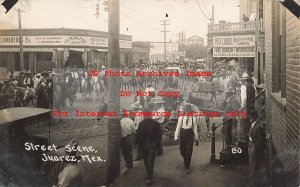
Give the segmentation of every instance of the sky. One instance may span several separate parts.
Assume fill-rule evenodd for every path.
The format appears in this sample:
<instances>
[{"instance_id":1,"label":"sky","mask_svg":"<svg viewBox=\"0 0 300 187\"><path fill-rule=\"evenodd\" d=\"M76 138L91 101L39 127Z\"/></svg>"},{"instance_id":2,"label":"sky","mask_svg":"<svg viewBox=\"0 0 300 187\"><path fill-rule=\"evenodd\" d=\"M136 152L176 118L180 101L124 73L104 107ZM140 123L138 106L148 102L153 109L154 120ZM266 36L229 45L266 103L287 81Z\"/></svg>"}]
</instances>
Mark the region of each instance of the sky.
<instances>
[{"instance_id":1,"label":"sky","mask_svg":"<svg viewBox=\"0 0 300 187\"><path fill-rule=\"evenodd\" d=\"M206 18L211 18L212 8L213 4L215 8L215 21L224 20L234 22L239 22L239 7L238 9L239 0L120 0L120 34L132 35L134 41L144 41L159 42L163 41L163 37L161 21L166 18L169 24L166 28L167 32L167 40L178 41L177 33L185 30L187 37L197 35L206 39L208 19ZM0 7L0 29L5 29L18 28L17 12L15 9L19 7L23 10L22 15L22 28L26 29L33 28L74 28L107 31L107 13L104 9L103 0L19 0L16 6L6 14L3 6ZM95 14L97 2L100 6L100 14L98 20ZM201 7L204 13L201 12L199 6ZM0 0L1 4L4 0Z\"/></svg>"}]
</instances>

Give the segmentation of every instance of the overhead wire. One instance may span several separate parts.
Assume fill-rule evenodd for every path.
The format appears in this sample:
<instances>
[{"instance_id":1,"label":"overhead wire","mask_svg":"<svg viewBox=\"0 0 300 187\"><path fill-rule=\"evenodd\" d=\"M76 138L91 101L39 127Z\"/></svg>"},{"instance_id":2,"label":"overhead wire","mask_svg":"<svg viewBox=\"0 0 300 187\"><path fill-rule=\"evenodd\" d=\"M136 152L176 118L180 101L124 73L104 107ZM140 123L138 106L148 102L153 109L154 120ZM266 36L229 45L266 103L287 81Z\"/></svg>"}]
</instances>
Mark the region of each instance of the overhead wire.
<instances>
[{"instance_id":1,"label":"overhead wire","mask_svg":"<svg viewBox=\"0 0 300 187\"><path fill-rule=\"evenodd\" d=\"M199 0L196 0L197 3L199 8L200 8L201 11L203 16L208 20L210 20L210 17L209 19L207 15L206 17L206 15L202 9L199 2L197 1Z\"/></svg>"},{"instance_id":2,"label":"overhead wire","mask_svg":"<svg viewBox=\"0 0 300 187\"><path fill-rule=\"evenodd\" d=\"M205 5L204 0L201 0L204 6L204 7L209 15L211 16L213 14L211 14L206 6L206 3Z\"/></svg>"}]
</instances>

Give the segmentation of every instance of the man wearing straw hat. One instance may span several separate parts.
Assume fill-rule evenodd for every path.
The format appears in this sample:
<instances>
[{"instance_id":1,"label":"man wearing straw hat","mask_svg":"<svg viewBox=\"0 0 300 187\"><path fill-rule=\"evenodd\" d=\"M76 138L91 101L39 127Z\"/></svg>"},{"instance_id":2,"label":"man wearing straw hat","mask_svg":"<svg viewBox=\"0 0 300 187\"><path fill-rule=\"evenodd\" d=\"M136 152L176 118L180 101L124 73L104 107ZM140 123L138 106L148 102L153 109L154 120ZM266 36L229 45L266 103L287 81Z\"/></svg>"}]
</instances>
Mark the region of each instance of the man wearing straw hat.
<instances>
[{"instance_id":1,"label":"man wearing straw hat","mask_svg":"<svg viewBox=\"0 0 300 187\"><path fill-rule=\"evenodd\" d=\"M248 74L244 72L242 75L242 80L241 93L240 92L241 98L241 106L240 111L245 112L252 111L250 110L255 110L255 101L253 101L256 95L255 87L252 85L251 85L249 81L250 79ZM250 119L248 116L246 119L242 119L242 123L244 139L247 143L248 141L248 135L250 127Z\"/></svg>"},{"instance_id":2,"label":"man wearing straw hat","mask_svg":"<svg viewBox=\"0 0 300 187\"><path fill-rule=\"evenodd\" d=\"M140 117L140 115L136 115L134 119L134 123L135 129L137 132L140 122L142 122L144 118L143 118L142 114ZM138 161L142 159L142 155L141 146L140 147L137 141L137 138L135 138L135 145L139 146L138 147L138 154L135 160L136 161ZM139 102L136 102L131 105L131 106L134 110L136 112L142 112L142 107Z\"/></svg>"},{"instance_id":3,"label":"man wearing straw hat","mask_svg":"<svg viewBox=\"0 0 300 187\"><path fill-rule=\"evenodd\" d=\"M52 186L54 187L72 187L81 187L82 185L83 170L81 165L77 162L81 159L81 156L77 155L75 150L74 152L73 150L78 148L78 144L77 140L73 139L68 143L65 147L57 149L57 151L51 151L50 153L51 155L60 156L64 156L64 161L66 164L61 172L59 173L57 185ZM72 157L72 160L67 158ZM69 148L67 150L66 146L67 147Z\"/></svg>"},{"instance_id":4,"label":"man wearing straw hat","mask_svg":"<svg viewBox=\"0 0 300 187\"><path fill-rule=\"evenodd\" d=\"M193 143L195 138L196 142L196 146L198 146L198 132L196 118L192 116L186 115L185 116L181 116L179 117L175 133L175 140L178 140L179 136L180 138L180 153L182 156L184 160L184 164L185 172L186 174L190 174L190 166L193 149ZM188 113L192 112L192 104L188 103L186 103L184 107L184 111L188 114Z\"/></svg>"},{"instance_id":5,"label":"man wearing straw hat","mask_svg":"<svg viewBox=\"0 0 300 187\"><path fill-rule=\"evenodd\" d=\"M157 113L161 115L153 116L152 118L159 123L162 128L162 125L165 119L165 116L161 114L164 114L165 113L165 109L163 105L163 103L166 101L163 101L161 97L157 97L150 100L152 101L149 102L153 102L156 105L154 111L155 112L159 112ZM161 133L161 138L159 143L157 145L157 153L155 153L159 156L163 154L162 139L162 135Z\"/></svg>"},{"instance_id":6,"label":"man wearing straw hat","mask_svg":"<svg viewBox=\"0 0 300 187\"><path fill-rule=\"evenodd\" d=\"M225 92L226 94L226 98L223 104L225 105L225 111L223 121L227 121L223 124L223 131L225 135L225 140L226 148L227 148L231 146L233 142L232 129L233 125L236 129L237 121L236 116L231 116L231 113L237 111L240 107L240 105L236 97L235 96L235 91L233 87L229 87Z\"/></svg>"}]
</instances>

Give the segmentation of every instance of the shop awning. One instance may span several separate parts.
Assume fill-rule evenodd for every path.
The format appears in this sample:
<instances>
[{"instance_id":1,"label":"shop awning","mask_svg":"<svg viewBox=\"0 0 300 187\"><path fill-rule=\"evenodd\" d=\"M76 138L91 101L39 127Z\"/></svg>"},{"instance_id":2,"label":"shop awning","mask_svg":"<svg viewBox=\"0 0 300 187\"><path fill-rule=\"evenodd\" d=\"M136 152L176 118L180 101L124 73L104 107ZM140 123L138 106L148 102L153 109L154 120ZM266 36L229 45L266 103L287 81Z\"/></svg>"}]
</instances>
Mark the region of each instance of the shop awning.
<instances>
[{"instance_id":1,"label":"shop awning","mask_svg":"<svg viewBox=\"0 0 300 187\"><path fill-rule=\"evenodd\" d=\"M101 52L108 52L108 49L95 49L96 51Z\"/></svg>"},{"instance_id":2,"label":"shop awning","mask_svg":"<svg viewBox=\"0 0 300 187\"><path fill-rule=\"evenodd\" d=\"M84 52L84 48L70 48L70 51L83 52Z\"/></svg>"}]
</instances>

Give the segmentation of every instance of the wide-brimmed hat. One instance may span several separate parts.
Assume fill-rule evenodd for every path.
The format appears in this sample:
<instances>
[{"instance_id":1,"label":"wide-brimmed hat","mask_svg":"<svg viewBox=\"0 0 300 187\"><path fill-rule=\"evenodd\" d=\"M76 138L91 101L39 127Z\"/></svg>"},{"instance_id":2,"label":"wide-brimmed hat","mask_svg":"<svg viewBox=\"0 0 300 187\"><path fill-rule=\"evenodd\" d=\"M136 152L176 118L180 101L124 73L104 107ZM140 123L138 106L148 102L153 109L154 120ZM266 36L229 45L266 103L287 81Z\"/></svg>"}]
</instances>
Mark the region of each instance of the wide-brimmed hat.
<instances>
[{"instance_id":1,"label":"wide-brimmed hat","mask_svg":"<svg viewBox=\"0 0 300 187\"><path fill-rule=\"evenodd\" d=\"M51 156L52 155L61 156L74 156L76 160L80 160L81 158L81 156L77 154L77 152L73 150L74 148L77 149L78 145L78 141L74 139L71 140L71 141L67 143L64 147L57 149L57 151L50 151ZM68 149L66 148L67 146L68 148ZM72 149L71 151L69 150Z\"/></svg>"},{"instance_id":2,"label":"wide-brimmed hat","mask_svg":"<svg viewBox=\"0 0 300 187\"><path fill-rule=\"evenodd\" d=\"M242 75L242 79L244 80L249 79L249 75L248 74L244 72Z\"/></svg>"},{"instance_id":3,"label":"wide-brimmed hat","mask_svg":"<svg viewBox=\"0 0 300 187\"><path fill-rule=\"evenodd\" d=\"M254 118L258 118L259 116L258 112L255 110L250 110L249 115L249 117Z\"/></svg>"},{"instance_id":4,"label":"wide-brimmed hat","mask_svg":"<svg viewBox=\"0 0 300 187\"><path fill-rule=\"evenodd\" d=\"M131 107L137 109L143 108L142 107L139 102L134 102L136 103L131 104Z\"/></svg>"},{"instance_id":5,"label":"wide-brimmed hat","mask_svg":"<svg viewBox=\"0 0 300 187\"><path fill-rule=\"evenodd\" d=\"M193 111L193 105L190 103L185 103L184 106L184 110L185 112L189 112Z\"/></svg>"},{"instance_id":6,"label":"wide-brimmed hat","mask_svg":"<svg viewBox=\"0 0 300 187\"><path fill-rule=\"evenodd\" d=\"M163 100L161 97L154 97L156 98L153 98L150 100L154 102L152 103L158 104L166 102L164 101Z\"/></svg>"}]
</instances>

